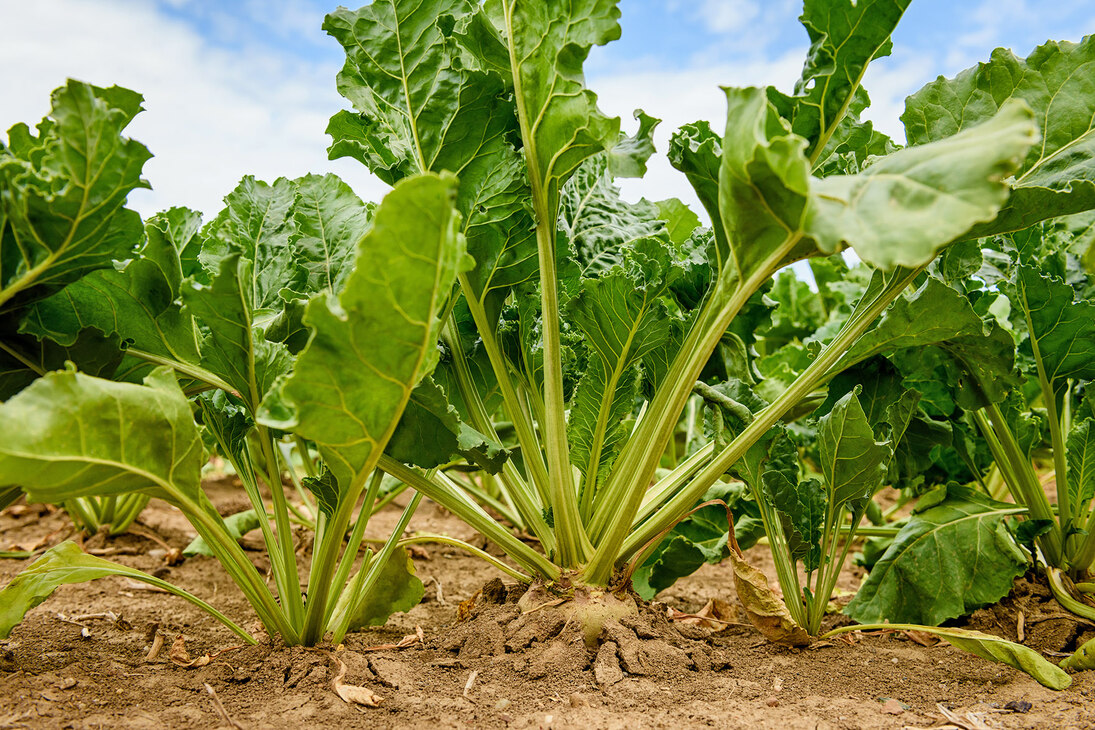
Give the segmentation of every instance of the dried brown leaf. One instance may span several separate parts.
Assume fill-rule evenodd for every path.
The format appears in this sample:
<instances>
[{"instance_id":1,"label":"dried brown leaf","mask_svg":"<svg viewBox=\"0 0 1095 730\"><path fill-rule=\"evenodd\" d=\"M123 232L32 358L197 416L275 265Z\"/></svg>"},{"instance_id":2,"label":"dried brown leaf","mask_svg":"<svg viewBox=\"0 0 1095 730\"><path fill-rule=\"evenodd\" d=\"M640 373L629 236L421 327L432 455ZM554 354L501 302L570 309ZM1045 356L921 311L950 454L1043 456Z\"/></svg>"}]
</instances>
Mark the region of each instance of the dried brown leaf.
<instances>
[{"instance_id":1,"label":"dried brown leaf","mask_svg":"<svg viewBox=\"0 0 1095 730\"><path fill-rule=\"evenodd\" d=\"M331 682L332 689L345 703L356 704L368 707L378 707L384 699L367 688L362 686L346 684L342 681L347 671L346 664L332 654L331 659L337 668Z\"/></svg>"},{"instance_id":2,"label":"dried brown leaf","mask_svg":"<svg viewBox=\"0 0 1095 730\"><path fill-rule=\"evenodd\" d=\"M739 550L731 550L730 559L733 568L737 593L749 621L771 642L787 646L801 647L809 645L812 639L806 630L795 623L784 603L773 592L764 573L748 564Z\"/></svg>"}]
</instances>

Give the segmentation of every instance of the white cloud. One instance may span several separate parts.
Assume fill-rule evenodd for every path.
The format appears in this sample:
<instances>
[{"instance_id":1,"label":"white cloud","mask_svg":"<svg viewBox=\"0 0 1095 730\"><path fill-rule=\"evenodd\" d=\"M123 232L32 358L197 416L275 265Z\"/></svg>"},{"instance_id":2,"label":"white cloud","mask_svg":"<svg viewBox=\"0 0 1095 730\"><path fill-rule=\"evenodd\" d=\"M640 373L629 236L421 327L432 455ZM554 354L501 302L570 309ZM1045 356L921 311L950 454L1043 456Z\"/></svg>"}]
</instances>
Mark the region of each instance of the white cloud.
<instances>
[{"instance_id":1,"label":"white cloud","mask_svg":"<svg viewBox=\"0 0 1095 730\"><path fill-rule=\"evenodd\" d=\"M760 15L759 1L755 0L703 0L699 12L715 32L734 32L743 28Z\"/></svg>"},{"instance_id":2,"label":"white cloud","mask_svg":"<svg viewBox=\"0 0 1095 730\"><path fill-rule=\"evenodd\" d=\"M119 84L144 93L146 109L126 132L147 145L155 156L144 168L154 190L133 192L130 204L145 215L172 205L187 205L212 215L222 207L220 200L247 173L268 181L280 176L296 177L311 172L337 172L365 199L378 199L387 188L358 163L349 160L327 161L325 129L328 117L345 104L334 88L335 67L279 56L268 49L251 45L233 51L211 45L187 25L158 13L152 4L141 0L54 0L50 2L6 3L0 31L0 67L10 70L0 76L0 125L5 129L20 120L33 124L48 112L50 92L70 76L101 85ZM272 19L279 24L293 22L289 14Z\"/></svg>"}]
</instances>

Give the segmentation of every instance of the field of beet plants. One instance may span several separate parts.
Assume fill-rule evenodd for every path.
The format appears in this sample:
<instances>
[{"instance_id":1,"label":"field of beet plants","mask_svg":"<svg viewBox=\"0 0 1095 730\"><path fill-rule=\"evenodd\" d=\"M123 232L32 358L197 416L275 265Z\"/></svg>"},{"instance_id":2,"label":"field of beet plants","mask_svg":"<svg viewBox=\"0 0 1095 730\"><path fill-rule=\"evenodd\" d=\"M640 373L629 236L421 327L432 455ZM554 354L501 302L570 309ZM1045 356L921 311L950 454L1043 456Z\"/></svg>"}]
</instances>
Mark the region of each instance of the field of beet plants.
<instances>
[{"instance_id":1,"label":"field of beet plants","mask_svg":"<svg viewBox=\"0 0 1095 730\"><path fill-rule=\"evenodd\" d=\"M138 92L72 80L52 94L52 112L37 125L15 124L0 147L0 506L0 727L737 728L994 728L1095 726L1095 338L1095 40L1045 43L1021 58L1004 49L951 79L941 77L906 99L904 148L860 118L870 101L861 81L869 61L886 55L908 0L806 0L801 20L812 43L795 88L725 88L726 125L686 124L655 151L656 108L637 112L634 136L600 111L582 73L589 49L620 37L617 0L378 0L359 10L336 9L322 26L347 54L336 87L354 106L330 118L331 157L352 157L392 187L382 201L363 202L335 175L241 181L212 220L179 206L144 219L125 205L151 153L124 132L143 104ZM659 153L692 184L703 210L670 200L625 202L614 181L639 176Z\"/></svg>"}]
</instances>

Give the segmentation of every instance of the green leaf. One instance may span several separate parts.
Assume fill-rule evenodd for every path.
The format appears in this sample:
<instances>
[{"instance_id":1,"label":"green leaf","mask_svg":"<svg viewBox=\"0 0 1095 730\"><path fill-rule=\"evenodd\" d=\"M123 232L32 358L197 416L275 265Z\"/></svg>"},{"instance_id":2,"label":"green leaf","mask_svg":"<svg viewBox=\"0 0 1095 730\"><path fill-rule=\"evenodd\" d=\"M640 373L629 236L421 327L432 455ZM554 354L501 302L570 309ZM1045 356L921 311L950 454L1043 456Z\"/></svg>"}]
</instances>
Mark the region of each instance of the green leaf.
<instances>
[{"instance_id":1,"label":"green leaf","mask_svg":"<svg viewBox=\"0 0 1095 730\"><path fill-rule=\"evenodd\" d=\"M6 639L28 611L42 603L61 585L84 582L110 576L120 576L146 583L181 597L210 613L249 643L255 643L249 635L208 604L182 589L138 570L117 564L85 553L73 541L64 541L48 550L12 580L0 593L0 638Z\"/></svg>"},{"instance_id":2,"label":"green leaf","mask_svg":"<svg viewBox=\"0 0 1095 730\"><path fill-rule=\"evenodd\" d=\"M456 410L449 402L444 389L431 377L426 377L413 391L397 427L388 443L386 451L392 458L427 469L438 467L463 457L492 474L498 472L508 457L508 452L500 445L461 421Z\"/></svg>"},{"instance_id":3,"label":"green leaf","mask_svg":"<svg viewBox=\"0 0 1095 730\"><path fill-rule=\"evenodd\" d=\"M319 510L329 518L333 515L338 505L340 492L339 487L332 472L327 468L317 477L304 477L301 484L312 493L316 498Z\"/></svg>"},{"instance_id":4,"label":"green leaf","mask_svg":"<svg viewBox=\"0 0 1095 730\"><path fill-rule=\"evenodd\" d=\"M1066 442L1067 476L1073 504L1082 506L1079 514L1083 514L1087 504L1095 495L1095 420L1086 419L1073 425L1067 436Z\"/></svg>"},{"instance_id":5,"label":"green leaf","mask_svg":"<svg viewBox=\"0 0 1095 730\"><path fill-rule=\"evenodd\" d=\"M791 558L801 560L806 573L814 571L822 564L821 542L828 498L822 485L816 478L797 483L790 481L786 472L771 470L764 473L762 481L765 496L776 510L781 520Z\"/></svg>"},{"instance_id":6,"label":"green leaf","mask_svg":"<svg viewBox=\"0 0 1095 730\"><path fill-rule=\"evenodd\" d=\"M938 636L954 646L988 660L1002 663L1024 672L1046 687L1056 690L1067 689L1072 683L1072 679L1060 668L1047 661L1036 650L994 636L975 631L956 628L916 627L933 635Z\"/></svg>"},{"instance_id":7,"label":"green leaf","mask_svg":"<svg viewBox=\"0 0 1095 730\"><path fill-rule=\"evenodd\" d=\"M698 216L685 204L677 198L670 198L653 203L658 208L658 217L666 223L668 235L672 243L679 246L689 239L695 229L701 226L701 222Z\"/></svg>"},{"instance_id":8,"label":"green leaf","mask_svg":"<svg viewBox=\"0 0 1095 730\"><path fill-rule=\"evenodd\" d=\"M69 371L49 373L0 406L0 485L22 484L31 501L57 503L77 497L143 492L176 504L185 501L193 504L199 501L201 468L205 460L201 441L188 403L169 368L158 368L145 379L145 385L112 382Z\"/></svg>"},{"instance_id":9,"label":"green leaf","mask_svg":"<svg viewBox=\"0 0 1095 730\"><path fill-rule=\"evenodd\" d=\"M397 547L382 567L376 583L350 620L349 630L383 625L393 613L409 611L420 602L424 594L424 587L421 581L416 575L413 561L405 549ZM336 607L336 616L341 611Z\"/></svg>"},{"instance_id":10,"label":"green leaf","mask_svg":"<svg viewBox=\"0 0 1095 730\"><path fill-rule=\"evenodd\" d=\"M23 123L9 131L9 145L0 150L0 313L12 308L11 299L21 293L21 301L42 297L94 270L109 267L113 259L125 259L141 239L140 216L123 207L131 190L150 187L140 176L143 164L152 156L143 145L119 135L141 109L141 95L119 87L102 88L72 80L53 92L51 116L38 125L39 136L35 138Z\"/></svg>"},{"instance_id":11,"label":"green leaf","mask_svg":"<svg viewBox=\"0 0 1095 730\"><path fill-rule=\"evenodd\" d=\"M911 516L845 611L858 622L865 623L885 620L934 625L969 613L982 606L997 602L1011 590L1013 579L1025 573L1028 563L1026 556L1016 545L1004 521L1017 510L1014 505L996 502L971 489L952 484L947 487L947 500Z\"/></svg>"},{"instance_id":12,"label":"green leaf","mask_svg":"<svg viewBox=\"0 0 1095 730\"><path fill-rule=\"evenodd\" d=\"M176 304L180 293L182 264L177 248L180 232L170 233L170 226L162 219L152 218L146 228L147 239L138 256L120 268L96 271L69 285L61 292L34 304L28 312L21 327L22 331L40 338L47 337L64 346L70 345L84 327L92 327L107 335L117 334L131 347L182 363L195 364L199 362L197 333L191 316ZM178 221L179 226L197 226L196 217ZM176 213L181 219L185 213Z\"/></svg>"},{"instance_id":13,"label":"green leaf","mask_svg":"<svg viewBox=\"0 0 1095 730\"><path fill-rule=\"evenodd\" d=\"M607 152L609 171L613 177L640 178L646 174L648 161L655 151L653 136L655 130L661 120L647 115L642 109L636 109L633 114L634 118L639 121L639 128L633 137L621 133L620 138Z\"/></svg>"},{"instance_id":14,"label":"green leaf","mask_svg":"<svg viewBox=\"0 0 1095 730\"><path fill-rule=\"evenodd\" d=\"M437 361L438 313L461 267L466 266L463 239L458 232L458 217L452 206L455 190L454 178L425 175L403 181L387 196L375 212L373 227L358 245L355 268L339 296L320 294L311 300L304 322L314 330L307 348L298 356L294 371L268 398L259 420L277 428L287 428L316 444L343 491L360 475L370 473L396 427L414 387L428 374Z\"/></svg>"},{"instance_id":15,"label":"green leaf","mask_svg":"<svg viewBox=\"0 0 1095 730\"><path fill-rule=\"evenodd\" d=\"M561 194L558 230L567 236L584 276L590 276L604 272L621 263L625 252L642 239L665 236L666 226L655 205L644 200L637 203L629 203L621 199L609 167L610 160L607 155L598 155L586 161L564 187Z\"/></svg>"},{"instance_id":16,"label":"green leaf","mask_svg":"<svg viewBox=\"0 0 1095 730\"><path fill-rule=\"evenodd\" d=\"M242 259L251 262L249 276L240 283L254 309L280 309L282 301L281 292L285 288L302 292L308 273L300 257L290 242L295 236L294 206L297 194L296 183L281 177L271 185L247 175L234 190L224 198L226 206L202 231L204 239L199 259L204 267L214 273L221 271L223 259L238 251Z\"/></svg>"},{"instance_id":17,"label":"green leaf","mask_svg":"<svg viewBox=\"0 0 1095 730\"><path fill-rule=\"evenodd\" d=\"M238 540L248 532L260 526L260 518L253 508L224 517L225 534L231 539ZM201 555L214 557L215 553L211 550L203 537L197 536L183 551L183 556L190 557Z\"/></svg>"},{"instance_id":18,"label":"green leaf","mask_svg":"<svg viewBox=\"0 0 1095 730\"><path fill-rule=\"evenodd\" d=\"M463 217L468 250L477 265L467 276L472 295L484 303L492 297L494 314L511 287L536 276L536 245L525 169L509 138L517 133L517 115L510 93L509 59L497 31L479 8L465 0L379 0L354 12L342 8L327 16L323 28L344 46L348 58L338 77L339 90L360 113L339 112L327 127L334 140L330 150L331 158L351 156L363 162L382 179L391 184L413 173L451 171L460 177L456 205ZM490 67L488 47L494 51L502 67Z\"/></svg>"},{"instance_id":19,"label":"green leaf","mask_svg":"<svg viewBox=\"0 0 1095 730\"><path fill-rule=\"evenodd\" d=\"M624 421L632 410L636 393L636 366L645 357L669 344L673 319L661 299L669 284L670 256L662 243L647 239L628 249L626 262L599 278L583 279L579 293L569 304L570 321L583 333L589 350L587 364L571 406L569 429L572 461L586 477L586 484L592 484L611 466L630 430Z\"/></svg>"},{"instance_id":20,"label":"green leaf","mask_svg":"<svg viewBox=\"0 0 1095 730\"><path fill-rule=\"evenodd\" d=\"M907 148L878 159L857 175L835 175L813 182L814 204L810 210L809 229L823 252L836 251L842 241L848 243L862 260L885 270L896 266L917 267L930 261L942 247L967 233L976 224L992 221L1009 197L1010 187L1004 180L1014 173L1029 150L1039 140L1038 132L1031 109L1021 102L1004 103L997 114L983 123L929 144Z\"/></svg>"},{"instance_id":21,"label":"green leaf","mask_svg":"<svg viewBox=\"0 0 1095 730\"><path fill-rule=\"evenodd\" d=\"M292 214L295 231L292 241L293 248L300 258L299 262L308 273L302 293L311 294L323 291L335 292L340 290L351 269L357 244L368 228L374 206L363 203L346 183L333 174L321 175L308 175L296 180L296 196Z\"/></svg>"},{"instance_id":22,"label":"green leaf","mask_svg":"<svg viewBox=\"0 0 1095 730\"><path fill-rule=\"evenodd\" d=\"M1091 93L1089 80L1095 66L1095 36L1089 36L1079 43L1050 42L1036 48L1026 59L1017 58L1009 49L996 49L987 63L981 63L949 79L939 78L908 98L903 119L909 144L916 145L947 138L987 119L1012 100L1022 100L1034 111L1043 142L1029 149L1010 186L1015 190L997 219L977 228L970 237L1023 229L1041 220L1095 208L1095 96Z\"/></svg>"},{"instance_id":23,"label":"green leaf","mask_svg":"<svg viewBox=\"0 0 1095 730\"><path fill-rule=\"evenodd\" d=\"M543 196L536 203L539 215L554 217L561 188L585 159L614 145L619 135L620 119L606 117L596 108L596 95L584 87L582 65L591 47L605 44L620 37L619 12L615 0L576 0L566 3L537 0L488 0L485 7L517 65L511 69L515 97L521 119L527 165L536 196Z\"/></svg>"},{"instance_id":24,"label":"green leaf","mask_svg":"<svg viewBox=\"0 0 1095 730\"><path fill-rule=\"evenodd\" d=\"M1075 302L1072 287L1029 266L1021 265L1016 267L1012 280L1003 287L1015 310L1023 313L1027 320L1030 338L1023 348L1028 349L1033 347L1050 383L1054 384L1066 378L1095 379L1095 306L1085 301Z\"/></svg>"},{"instance_id":25,"label":"green leaf","mask_svg":"<svg viewBox=\"0 0 1095 730\"><path fill-rule=\"evenodd\" d=\"M818 430L818 444L820 465L829 493L829 511L838 511L843 505L855 514L859 513L881 485L885 474L885 467L892 454L892 447L886 442L876 442L874 432L861 405L856 388L838 401L830 412L820 419Z\"/></svg>"},{"instance_id":26,"label":"green leaf","mask_svg":"<svg viewBox=\"0 0 1095 730\"><path fill-rule=\"evenodd\" d=\"M800 20L809 34L811 45L801 77L796 83L792 108L782 113L791 123L792 131L810 141L808 155L814 160L823 159L822 151L847 113L868 65L872 60L889 55L892 46L890 36L909 4L909 0L861 0L857 2L831 2L820 0L806 0Z\"/></svg>"},{"instance_id":27,"label":"green leaf","mask_svg":"<svg viewBox=\"0 0 1095 730\"><path fill-rule=\"evenodd\" d=\"M218 375L235 388L252 413L256 411L263 397L277 379L291 368L291 357L285 345L265 340L255 328L254 282L259 278L253 272L254 263L236 250L219 259L212 283L208 286L189 281L183 287L182 296L187 309L202 322L207 331L202 343L202 367ZM263 260L267 255L261 251L257 255Z\"/></svg>"},{"instance_id":28,"label":"green leaf","mask_svg":"<svg viewBox=\"0 0 1095 730\"><path fill-rule=\"evenodd\" d=\"M108 378L113 376L123 358L121 346L117 336L105 336L92 327L80 331L69 345L60 345L49 339L39 339L29 336L0 336L4 346L0 351L0 403L16 394L46 371L63 369L70 360L83 373Z\"/></svg>"}]
</instances>

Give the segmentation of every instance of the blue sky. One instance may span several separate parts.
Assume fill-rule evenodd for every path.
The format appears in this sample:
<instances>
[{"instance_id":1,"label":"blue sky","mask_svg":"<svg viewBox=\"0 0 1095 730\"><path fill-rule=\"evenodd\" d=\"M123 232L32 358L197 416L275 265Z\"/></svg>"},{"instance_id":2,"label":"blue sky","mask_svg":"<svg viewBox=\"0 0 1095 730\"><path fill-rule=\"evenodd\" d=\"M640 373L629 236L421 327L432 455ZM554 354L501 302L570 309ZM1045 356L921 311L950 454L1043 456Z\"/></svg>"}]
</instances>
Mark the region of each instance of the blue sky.
<instances>
[{"instance_id":1,"label":"blue sky","mask_svg":"<svg viewBox=\"0 0 1095 730\"><path fill-rule=\"evenodd\" d=\"M130 201L142 214L180 203L214 214L221 199L245 173L265 179L330 171L342 175L364 198L377 199L386 188L353 161L327 161L326 119L345 104L333 87L342 49L320 29L324 13L334 6L317 0L0 0L0 69L0 129L19 121L34 122L48 110L48 94L69 75L102 85L117 83L145 93L147 109L129 129L157 155L145 168L154 190L135 192ZM621 0L623 39L592 52L586 66L587 79L607 112L624 116L626 129L636 106L665 120L659 134L660 150L675 127L702 118L720 127L724 108L718 86L772 84L789 91L801 68L808 38L797 20L802 4L795 0ZM1050 11L1038 0L913 0L894 37L894 56L874 63L864 82L875 104L870 115L878 127L900 140L903 98L940 74L950 76L984 58L997 46L1009 47L1023 57L1045 39L1077 40L1095 30L1095 1L1057 0ZM663 161L656 161L644 181L628 181L623 189L629 197L692 197L685 181Z\"/></svg>"}]
</instances>

